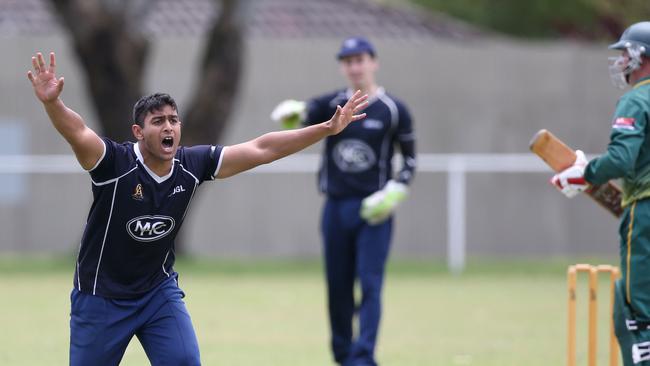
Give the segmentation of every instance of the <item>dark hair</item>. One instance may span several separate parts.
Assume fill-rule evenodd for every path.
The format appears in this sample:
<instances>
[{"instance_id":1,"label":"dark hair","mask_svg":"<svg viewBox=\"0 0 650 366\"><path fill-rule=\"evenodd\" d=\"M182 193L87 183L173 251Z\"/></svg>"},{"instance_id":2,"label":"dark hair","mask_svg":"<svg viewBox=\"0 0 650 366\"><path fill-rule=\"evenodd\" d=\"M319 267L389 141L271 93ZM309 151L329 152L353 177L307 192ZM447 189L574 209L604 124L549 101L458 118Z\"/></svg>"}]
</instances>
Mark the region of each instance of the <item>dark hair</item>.
<instances>
[{"instance_id":1,"label":"dark hair","mask_svg":"<svg viewBox=\"0 0 650 366\"><path fill-rule=\"evenodd\" d=\"M157 110L163 109L165 105L169 105L176 111L178 111L175 100L169 95L165 93L154 93L140 98L135 104L133 110L133 122L144 128L144 119L147 113Z\"/></svg>"}]
</instances>

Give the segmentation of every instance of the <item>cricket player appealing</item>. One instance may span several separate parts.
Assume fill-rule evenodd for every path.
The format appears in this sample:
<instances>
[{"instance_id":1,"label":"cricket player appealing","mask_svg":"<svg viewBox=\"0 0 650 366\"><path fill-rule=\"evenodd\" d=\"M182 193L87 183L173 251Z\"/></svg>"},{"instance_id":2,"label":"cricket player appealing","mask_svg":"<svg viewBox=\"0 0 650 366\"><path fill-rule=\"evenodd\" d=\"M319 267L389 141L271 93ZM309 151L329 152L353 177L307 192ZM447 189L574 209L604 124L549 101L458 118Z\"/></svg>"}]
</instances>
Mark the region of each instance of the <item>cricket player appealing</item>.
<instances>
[{"instance_id":1,"label":"cricket player appealing","mask_svg":"<svg viewBox=\"0 0 650 366\"><path fill-rule=\"evenodd\" d=\"M622 88L630 84L631 88L619 99L612 121L610 140L606 153L588 162L582 152L578 151L574 165L553 177L551 181L568 197L572 197L588 188L590 184L602 184L612 179L621 178L623 182L623 195L622 204L625 209L620 222L620 266L622 270L622 277L616 285L614 317L615 329L625 365L650 365L650 261L650 177L650 22L641 22L632 25L623 33L619 41L610 45L610 49L620 50L622 55L611 59L609 70L613 83Z\"/></svg>"},{"instance_id":2,"label":"cricket player appealing","mask_svg":"<svg viewBox=\"0 0 650 366\"><path fill-rule=\"evenodd\" d=\"M71 298L70 341L70 365L118 365L131 338L137 336L152 365L200 365L200 358L197 340L174 269L174 241L196 190L203 181L228 177L294 153L326 137L341 132L349 123L363 118L366 114L354 114L367 106L367 96L357 91L325 122L296 130L269 133L247 142L231 146L210 145L186 147L179 146L182 125L176 103L169 95L158 93L143 97L135 104L131 129L137 142L116 143L107 138L101 138L86 125L82 117L64 105L60 98L65 80L55 76L55 54L50 53L49 67L39 52L32 60L33 68L27 75L32 84L36 96L42 103L53 125L69 144L81 166L89 172L92 183L93 201L82 238L77 261Z\"/></svg>"},{"instance_id":3,"label":"cricket player appealing","mask_svg":"<svg viewBox=\"0 0 650 366\"><path fill-rule=\"evenodd\" d=\"M398 203L404 199L415 170L415 142L410 114L405 105L376 84L375 76L378 66L374 47L366 38L354 37L344 41L337 55L342 73L347 79L349 87L313 99L306 103L290 99L279 104L270 116L288 129L301 123L311 125L334 111L353 95L352 90L361 90L369 96L365 119L339 134L326 138L319 175L319 188L327 197L322 216L322 229L332 350L336 363L347 366L377 366L374 355L381 313L381 295L385 266L388 256L393 225L392 214ZM392 159L395 145L399 146L403 159L403 166L397 177L393 179ZM354 298L354 284L358 277L363 297L358 305ZM353 318L357 308L359 324L357 337L353 336Z\"/></svg>"}]
</instances>

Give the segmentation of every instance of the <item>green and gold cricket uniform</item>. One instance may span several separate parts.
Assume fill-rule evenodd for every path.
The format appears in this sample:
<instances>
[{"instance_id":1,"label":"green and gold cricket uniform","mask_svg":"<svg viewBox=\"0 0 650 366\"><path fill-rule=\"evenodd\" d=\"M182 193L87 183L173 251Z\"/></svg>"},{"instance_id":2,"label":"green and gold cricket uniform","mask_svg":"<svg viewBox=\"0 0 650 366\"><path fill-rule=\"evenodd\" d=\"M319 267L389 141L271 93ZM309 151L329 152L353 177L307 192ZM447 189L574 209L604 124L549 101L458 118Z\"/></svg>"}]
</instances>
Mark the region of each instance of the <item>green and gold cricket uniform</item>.
<instances>
[{"instance_id":1,"label":"green and gold cricket uniform","mask_svg":"<svg viewBox=\"0 0 650 366\"><path fill-rule=\"evenodd\" d=\"M602 184L610 180L621 178L623 193L622 204L625 208L619 227L621 267L622 277L617 286L616 305L614 315L617 335L621 348L625 365L650 365L650 328L650 308L650 198L650 135L649 131L650 105L650 77L639 80L634 87L619 99L613 119L609 145L605 154L589 162L585 170L584 178L591 184Z\"/></svg>"}]
</instances>

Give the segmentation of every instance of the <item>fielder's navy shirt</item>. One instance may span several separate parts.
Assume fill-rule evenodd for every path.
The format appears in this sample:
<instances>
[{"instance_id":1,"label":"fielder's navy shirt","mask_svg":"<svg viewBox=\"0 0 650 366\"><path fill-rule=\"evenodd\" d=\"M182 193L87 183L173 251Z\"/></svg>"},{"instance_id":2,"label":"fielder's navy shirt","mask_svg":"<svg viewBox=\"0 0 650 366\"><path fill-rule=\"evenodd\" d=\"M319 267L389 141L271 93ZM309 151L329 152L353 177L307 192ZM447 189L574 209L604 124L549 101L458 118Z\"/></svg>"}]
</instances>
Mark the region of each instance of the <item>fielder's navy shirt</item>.
<instances>
[{"instance_id":1,"label":"fielder's navy shirt","mask_svg":"<svg viewBox=\"0 0 650 366\"><path fill-rule=\"evenodd\" d=\"M179 147L169 174L162 177L158 176L145 165L137 143L128 142L120 144L104 137L105 151L96 166L89 171L92 181L93 200L81 242L75 270L74 286L81 292L111 298L134 298L142 295L158 285L165 279L175 274L173 267L175 259L174 250L174 240L181 226L197 187L206 180L213 180L218 172L221 162L223 147L205 145L190 147Z\"/></svg>"},{"instance_id":2,"label":"fielder's navy shirt","mask_svg":"<svg viewBox=\"0 0 650 366\"><path fill-rule=\"evenodd\" d=\"M383 88L379 88L375 96L369 100L369 104L361 113L367 114L364 119L353 122L339 134L326 138L318 177L320 190L328 196L334 198L365 197L382 188L393 175L392 159L395 145L399 146L404 159L402 167L396 180L407 184L411 182L416 168L415 151L415 140L411 117L405 105L399 100L385 92ZM335 112L337 105L343 106L353 94L351 90L341 90L309 100L305 124L313 124L329 120Z\"/></svg>"}]
</instances>

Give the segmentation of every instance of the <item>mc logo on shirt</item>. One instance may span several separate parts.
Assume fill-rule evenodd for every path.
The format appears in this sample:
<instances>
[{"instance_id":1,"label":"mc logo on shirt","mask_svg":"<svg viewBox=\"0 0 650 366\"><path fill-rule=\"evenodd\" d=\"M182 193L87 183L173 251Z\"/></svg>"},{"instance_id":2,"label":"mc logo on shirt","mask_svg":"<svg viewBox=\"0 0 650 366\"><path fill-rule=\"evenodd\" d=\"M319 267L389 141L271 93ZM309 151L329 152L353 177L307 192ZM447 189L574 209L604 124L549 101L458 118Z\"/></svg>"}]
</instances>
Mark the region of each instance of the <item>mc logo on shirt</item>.
<instances>
[{"instance_id":1,"label":"mc logo on shirt","mask_svg":"<svg viewBox=\"0 0 650 366\"><path fill-rule=\"evenodd\" d=\"M337 143L332 150L332 157L335 163L342 172L357 173L365 171L371 168L376 163L376 156L372 149L368 144L361 140L355 139L344 139Z\"/></svg>"},{"instance_id":2,"label":"mc logo on shirt","mask_svg":"<svg viewBox=\"0 0 650 366\"><path fill-rule=\"evenodd\" d=\"M169 234L173 229L175 225L175 221L172 217L159 215L151 216L153 215L144 215L131 219L126 226L127 231L131 237L138 241L145 242L151 242L162 238Z\"/></svg>"}]
</instances>

